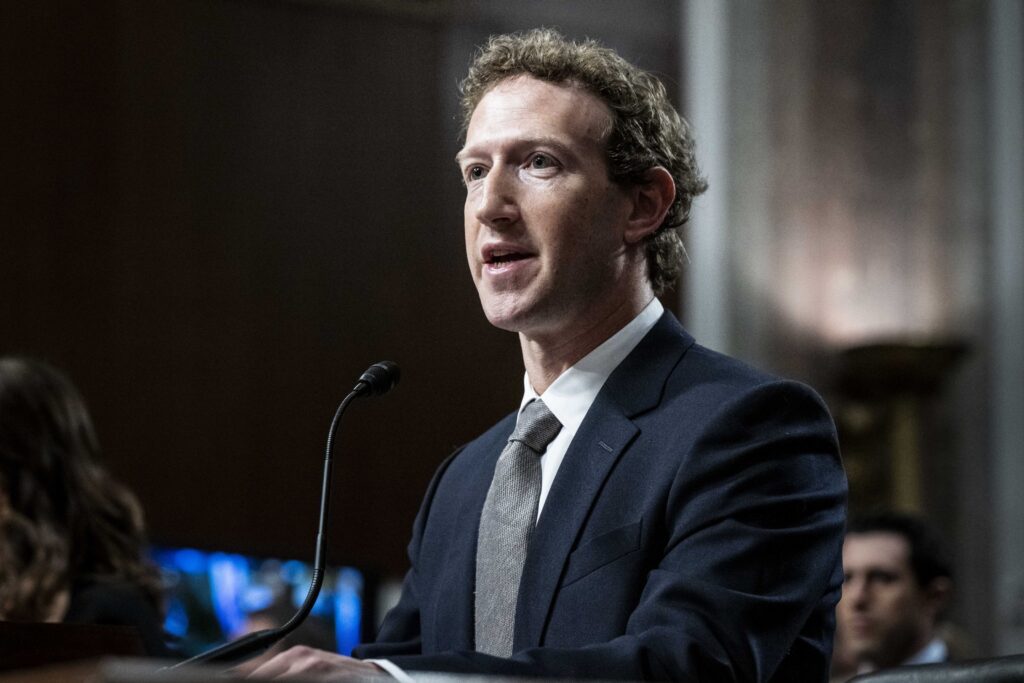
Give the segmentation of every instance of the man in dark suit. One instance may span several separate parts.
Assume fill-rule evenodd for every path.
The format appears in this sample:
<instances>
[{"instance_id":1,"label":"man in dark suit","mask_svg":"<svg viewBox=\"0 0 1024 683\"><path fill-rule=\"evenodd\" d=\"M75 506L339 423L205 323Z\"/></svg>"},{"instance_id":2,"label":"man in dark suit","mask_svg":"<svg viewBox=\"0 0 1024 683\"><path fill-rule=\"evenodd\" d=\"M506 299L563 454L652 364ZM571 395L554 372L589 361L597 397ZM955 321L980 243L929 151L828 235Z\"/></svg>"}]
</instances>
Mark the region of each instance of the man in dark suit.
<instances>
[{"instance_id":1,"label":"man in dark suit","mask_svg":"<svg viewBox=\"0 0 1024 683\"><path fill-rule=\"evenodd\" d=\"M256 673L363 673L381 668L402 679L411 671L479 672L505 675L708 681L813 681L826 679L842 573L840 564L846 487L831 420L817 395L802 385L774 378L696 344L654 297L677 275L683 249L678 233L694 197L704 190L686 125L671 106L660 82L595 43L571 43L549 30L493 38L476 59L463 86L465 145L456 157L466 186L465 235L470 270L489 322L519 335L526 373L521 409L448 458L432 481L415 524L409 551L411 565L399 603L386 618L376 643L357 650L360 661L306 649L284 653Z\"/></svg>"}]
</instances>

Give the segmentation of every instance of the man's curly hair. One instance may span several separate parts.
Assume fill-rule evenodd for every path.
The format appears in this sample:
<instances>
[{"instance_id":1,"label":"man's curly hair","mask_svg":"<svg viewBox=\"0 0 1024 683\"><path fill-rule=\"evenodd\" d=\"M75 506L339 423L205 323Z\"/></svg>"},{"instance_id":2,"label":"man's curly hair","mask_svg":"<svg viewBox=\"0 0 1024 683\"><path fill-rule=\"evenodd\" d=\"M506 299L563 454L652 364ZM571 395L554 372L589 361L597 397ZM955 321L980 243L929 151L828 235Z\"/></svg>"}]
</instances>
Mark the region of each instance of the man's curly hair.
<instances>
[{"instance_id":1,"label":"man's curly hair","mask_svg":"<svg viewBox=\"0 0 1024 683\"><path fill-rule=\"evenodd\" d=\"M680 272L684 249L679 229L688 219L693 199L707 189L707 183L698 171L690 127L670 103L664 85L654 76L630 64L612 50L592 40L572 42L553 29L536 29L523 33L493 36L477 55L460 87L462 114L462 133L464 137L474 110L486 93L501 81L524 74L553 83L572 83L599 97L612 111L613 125L606 141L606 153L611 180L624 185L645 184L648 169L659 165L668 170L675 183L676 197L662 225L648 237L645 245L649 278L655 293L660 294L675 281Z\"/></svg>"}]
</instances>

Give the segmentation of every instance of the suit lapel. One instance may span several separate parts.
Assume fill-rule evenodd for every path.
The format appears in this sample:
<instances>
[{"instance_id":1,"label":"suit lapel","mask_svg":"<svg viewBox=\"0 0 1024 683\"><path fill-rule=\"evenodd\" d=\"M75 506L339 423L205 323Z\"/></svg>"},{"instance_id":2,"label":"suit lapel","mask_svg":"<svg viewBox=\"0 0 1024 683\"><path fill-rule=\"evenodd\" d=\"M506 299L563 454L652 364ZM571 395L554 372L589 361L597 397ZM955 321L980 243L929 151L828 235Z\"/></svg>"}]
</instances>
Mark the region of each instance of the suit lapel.
<instances>
[{"instance_id":1,"label":"suit lapel","mask_svg":"<svg viewBox=\"0 0 1024 683\"><path fill-rule=\"evenodd\" d=\"M451 532L450 555L447 559L448 571L436 594L435 625L434 632L437 636L433 651L470 650L474 649L474 600L477 538L481 512L493 475L496 462L515 425L514 413L490 430L489 434L470 446L462 455L471 465L470 475L461 485L458 520Z\"/></svg>"},{"instance_id":2,"label":"suit lapel","mask_svg":"<svg viewBox=\"0 0 1024 683\"><path fill-rule=\"evenodd\" d=\"M640 431L631 418L656 406L660 402L667 376L693 341L671 314L666 312L650 332L609 377L577 432L558 471L532 539L521 582L516 615L514 650L541 645L548 617L569 556L609 473Z\"/></svg>"},{"instance_id":3,"label":"suit lapel","mask_svg":"<svg viewBox=\"0 0 1024 683\"><path fill-rule=\"evenodd\" d=\"M540 645L548 614L567 559L589 513L593 502L611 468L638 432L636 426L605 398L599 395L576 435L559 469L533 536L523 571L516 614L514 652L526 647Z\"/></svg>"}]
</instances>

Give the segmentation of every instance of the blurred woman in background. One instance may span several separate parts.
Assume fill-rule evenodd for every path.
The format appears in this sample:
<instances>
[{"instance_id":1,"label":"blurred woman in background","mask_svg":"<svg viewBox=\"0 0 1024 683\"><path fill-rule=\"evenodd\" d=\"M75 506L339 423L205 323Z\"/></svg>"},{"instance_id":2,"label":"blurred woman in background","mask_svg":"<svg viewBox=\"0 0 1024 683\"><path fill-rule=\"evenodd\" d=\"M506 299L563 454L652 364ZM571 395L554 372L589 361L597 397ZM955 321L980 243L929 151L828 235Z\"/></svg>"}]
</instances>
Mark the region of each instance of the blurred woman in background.
<instances>
[{"instance_id":1,"label":"blurred woman in background","mask_svg":"<svg viewBox=\"0 0 1024 683\"><path fill-rule=\"evenodd\" d=\"M84 402L67 377L48 365L25 358L0 357L0 619L12 621L39 621L134 625L139 629L147 655L167 656L163 635L161 586L157 570L145 560L145 538L142 511L133 493L113 480L98 461L99 446Z\"/></svg>"}]
</instances>

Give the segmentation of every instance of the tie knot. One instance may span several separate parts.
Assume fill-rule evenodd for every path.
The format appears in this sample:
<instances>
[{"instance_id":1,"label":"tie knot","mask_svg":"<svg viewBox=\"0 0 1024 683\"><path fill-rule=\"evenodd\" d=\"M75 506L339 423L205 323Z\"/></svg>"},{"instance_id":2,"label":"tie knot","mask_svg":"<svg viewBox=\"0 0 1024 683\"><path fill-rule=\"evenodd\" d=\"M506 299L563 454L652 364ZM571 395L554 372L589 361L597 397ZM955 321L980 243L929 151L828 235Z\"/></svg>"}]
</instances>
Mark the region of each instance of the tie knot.
<instances>
[{"instance_id":1,"label":"tie knot","mask_svg":"<svg viewBox=\"0 0 1024 683\"><path fill-rule=\"evenodd\" d=\"M543 454L550 443L560 431L562 425L539 397L529 402L520 413L516 427L508 441L519 441L539 455Z\"/></svg>"}]
</instances>

